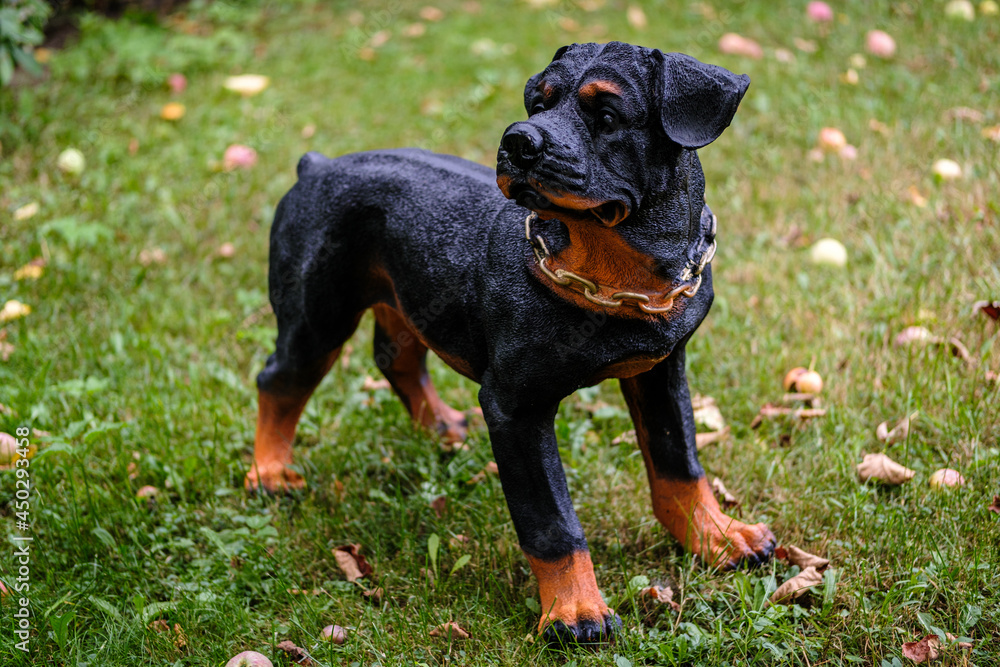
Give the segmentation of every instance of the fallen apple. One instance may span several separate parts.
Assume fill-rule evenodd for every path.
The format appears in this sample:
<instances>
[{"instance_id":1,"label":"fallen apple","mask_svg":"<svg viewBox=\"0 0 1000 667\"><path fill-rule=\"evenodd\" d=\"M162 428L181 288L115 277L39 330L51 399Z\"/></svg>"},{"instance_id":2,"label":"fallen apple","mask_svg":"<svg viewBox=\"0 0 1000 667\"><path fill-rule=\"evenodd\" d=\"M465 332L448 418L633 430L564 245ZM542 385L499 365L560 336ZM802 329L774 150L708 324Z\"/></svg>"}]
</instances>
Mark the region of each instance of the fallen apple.
<instances>
[{"instance_id":1,"label":"fallen apple","mask_svg":"<svg viewBox=\"0 0 1000 667\"><path fill-rule=\"evenodd\" d=\"M7 433L0 432L0 466L8 466L14 461L17 456L17 441L15 437Z\"/></svg>"},{"instance_id":2,"label":"fallen apple","mask_svg":"<svg viewBox=\"0 0 1000 667\"><path fill-rule=\"evenodd\" d=\"M845 136L841 130L831 127L823 127L818 134L818 147L827 152L838 152L848 144Z\"/></svg>"},{"instance_id":3,"label":"fallen apple","mask_svg":"<svg viewBox=\"0 0 1000 667\"><path fill-rule=\"evenodd\" d=\"M961 178L963 172L961 166L955 161L948 159L939 159L932 165L932 172L937 180L944 181L949 181Z\"/></svg>"},{"instance_id":4,"label":"fallen apple","mask_svg":"<svg viewBox=\"0 0 1000 667\"><path fill-rule=\"evenodd\" d=\"M68 148L61 152L57 159L57 165L59 169L65 173L72 175L78 175L84 171L86 164L85 157L78 149L72 148Z\"/></svg>"},{"instance_id":5,"label":"fallen apple","mask_svg":"<svg viewBox=\"0 0 1000 667\"><path fill-rule=\"evenodd\" d=\"M344 628L338 625L328 625L321 630L320 638L324 641L329 641L339 645L345 644L346 638L346 632Z\"/></svg>"},{"instance_id":6,"label":"fallen apple","mask_svg":"<svg viewBox=\"0 0 1000 667\"><path fill-rule=\"evenodd\" d=\"M968 0L952 0L945 5L944 11L946 16L950 18L971 21L975 20L975 9L972 3Z\"/></svg>"},{"instance_id":7,"label":"fallen apple","mask_svg":"<svg viewBox=\"0 0 1000 667\"><path fill-rule=\"evenodd\" d=\"M226 663L225 667L273 667L273 663L265 656L257 652L251 651L245 651L238 654L232 658Z\"/></svg>"},{"instance_id":8,"label":"fallen apple","mask_svg":"<svg viewBox=\"0 0 1000 667\"><path fill-rule=\"evenodd\" d=\"M840 242L835 239L829 238L824 238L817 241L810 250L810 258L814 264L824 264L842 267L846 265L848 258L846 248Z\"/></svg>"},{"instance_id":9,"label":"fallen apple","mask_svg":"<svg viewBox=\"0 0 1000 667\"><path fill-rule=\"evenodd\" d=\"M817 394L821 392L823 387L823 380L820 374L814 371L807 371L799 375L795 382L794 387L796 391L807 394Z\"/></svg>"},{"instance_id":10,"label":"fallen apple","mask_svg":"<svg viewBox=\"0 0 1000 667\"><path fill-rule=\"evenodd\" d=\"M937 470L930 476L929 481L930 486L935 489L941 489L962 486L966 483L964 478L957 470L945 468Z\"/></svg>"},{"instance_id":11,"label":"fallen apple","mask_svg":"<svg viewBox=\"0 0 1000 667\"><path fill-rule=\"evenodd\" d=\"M783 382L783 387L786 392L794 392L797 385L797 379L803 374L810 372L805 367L796 367L787 372Z\"/></svg>"},{"instance_id":12,"label":"fallen apple","mask_svg":"<svg viewBox=\"0 0 1000 667\"><path fill-rule=\"evenodd\" d=\"M807 15L812 21L820 23L833 21L834 15L832 8L827 3L819 1L813 1L808 3L807 8Z\"/></svg>"},{"instance_id":13,"label":"fallen apple","mask_svg":"<svg viewBox=\"0 0 1000 667\"><path fill-rule=\"evenodd\" d=\"M162 119L170 121L175 121L180 119L186 114L186 109L183 104L175 102L170 102L163 106L160 113Z\"/></svg>"},{"instance_id":14,"label":"fallen apple","mask_svg":"<svg viewBox=\"0 0 1000 667\"><path fill-rule=\"evenodd\" d=\"M879 30L872 30L867 33L866 38L866 48L869 53L878 57L887 59L893 57L896 51L896 44L894 39L886 32Z\"/></svg>"}]
</instances>

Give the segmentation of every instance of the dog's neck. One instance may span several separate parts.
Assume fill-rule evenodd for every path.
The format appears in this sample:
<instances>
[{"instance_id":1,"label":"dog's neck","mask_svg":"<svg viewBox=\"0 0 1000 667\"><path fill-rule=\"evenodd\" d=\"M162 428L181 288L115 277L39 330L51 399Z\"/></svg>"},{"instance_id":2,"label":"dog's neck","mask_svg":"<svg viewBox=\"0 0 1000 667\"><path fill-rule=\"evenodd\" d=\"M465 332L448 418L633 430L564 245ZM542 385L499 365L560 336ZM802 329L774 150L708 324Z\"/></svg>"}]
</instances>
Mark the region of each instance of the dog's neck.
<instances>
[{"instance_id":1,"label":"dog's neck","mask_svg":"<svg viewBox=\"0 0 1000 667\"><path fill-rule=\"evenodd\" d=\"M584 220L563 221L569 241L555 252L550 252L544 236L533 229L538 217L534 212L525 220L526 236L534 249L536 274L561 296L591 310L612 310L624 316L652 317L669 315L678 297L693 297L700 287L701 272L715 254L715 218L706 206L702 212L701 231L693 241L693 246L684 250L684 256L689 259L680 272L673 280L663 278L653 257L638 251L628 243L616 229Z\"/></svg>"}]
</instances>

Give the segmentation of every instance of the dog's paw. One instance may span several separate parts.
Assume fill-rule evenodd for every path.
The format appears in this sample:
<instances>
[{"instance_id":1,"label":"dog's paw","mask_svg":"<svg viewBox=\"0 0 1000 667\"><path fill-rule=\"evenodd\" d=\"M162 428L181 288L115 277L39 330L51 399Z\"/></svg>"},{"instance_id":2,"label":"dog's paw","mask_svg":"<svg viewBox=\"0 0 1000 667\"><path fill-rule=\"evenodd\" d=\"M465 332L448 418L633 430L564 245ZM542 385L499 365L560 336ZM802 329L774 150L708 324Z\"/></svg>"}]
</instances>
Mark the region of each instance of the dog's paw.
<instances>
[{"instance_id":1,"label":"dog's paw","mask_svg":"<svg viewBox=\"0 0 1000 667\"><path fill-rule=\"evenodd\" d=\"M554 645L593 644L610 642L622 624L620 617L604 604L603 610L587 609L566 609L570 605L566 605L558 611L566 616L557 615L554 610L543 620L541 634L544 641Z\"/></svg>"},{"instance_id":2,"label":"dog's paw","mask_svg":"<svg viewBox=\"0 0 1000 667\"><path fill-rule=\"evenodd\" d=\"M764 523L746 524L732 519L721 513L719 518L728 521L717 521L718 527L727 526L722 530L709 530L705 542L699 552L710 565L724 569L754 568L764 564L770 560L776 546L776 540L770 529Z\"/></svg>"},{"instance_id":3,"label":"dog's paw","mask_svg":"<svg viewBox=\"0 0 1000 667\"><path fill-rule=\"evenodd\" d=\"M261 464L256 462L246 475L244 485L246 490L252 493L283 494L301 490L306 487L306 483L302 476L285 464L278 462Z\"/></svg>"}]
</instances>

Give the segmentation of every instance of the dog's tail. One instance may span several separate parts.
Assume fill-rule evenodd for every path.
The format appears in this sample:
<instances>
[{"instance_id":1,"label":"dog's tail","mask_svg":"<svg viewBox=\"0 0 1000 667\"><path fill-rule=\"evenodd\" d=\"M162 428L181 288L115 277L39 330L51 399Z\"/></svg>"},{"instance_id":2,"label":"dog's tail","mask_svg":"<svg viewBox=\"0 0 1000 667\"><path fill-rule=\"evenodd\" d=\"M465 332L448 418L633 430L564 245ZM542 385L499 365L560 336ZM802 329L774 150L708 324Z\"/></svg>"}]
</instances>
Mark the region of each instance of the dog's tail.
<instances>
[{"instance_id":1,"label":"dog's tail","mask_svg":"<svg viewBox=\"0 0 1000 667\"><path fill-rule=\"evenodd\" d=\"M318 171L322 164L330 162L328 158L319 153L314 151L309 151L299 161L297 165L297 176L300 178L310 175Z\"/></svg>"}]
</instances>

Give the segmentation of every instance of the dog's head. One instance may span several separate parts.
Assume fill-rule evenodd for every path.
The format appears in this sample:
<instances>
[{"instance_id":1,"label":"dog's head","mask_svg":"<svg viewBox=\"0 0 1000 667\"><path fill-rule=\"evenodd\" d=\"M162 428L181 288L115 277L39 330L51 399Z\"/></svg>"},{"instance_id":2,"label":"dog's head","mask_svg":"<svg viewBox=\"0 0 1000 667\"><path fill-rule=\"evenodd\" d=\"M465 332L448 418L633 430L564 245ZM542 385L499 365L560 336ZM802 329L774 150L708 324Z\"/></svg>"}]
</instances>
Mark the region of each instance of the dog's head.
<instances>
[{"instance_id":1,"label":"dog's head","mask_svg":"<svg viewBox=\"0 0 1000 667\"><path fill-rule=\"evenodd\" d=\"M545 218L590 220L612 227L640 209L650 196L672 188L670 181L680 155L711 143L728 127L749 84L749 78L683 55L614 42L606 44L575 44L558 50L549 66L527 82L523 99L530 118L507 127L498 152L497 182L504 195Z\"/></svg>"}]
</instances>

